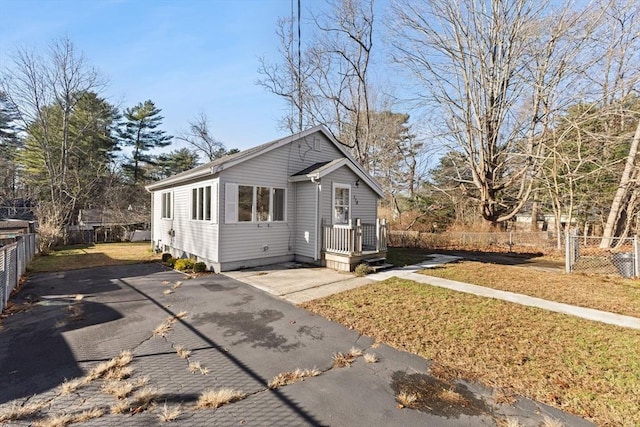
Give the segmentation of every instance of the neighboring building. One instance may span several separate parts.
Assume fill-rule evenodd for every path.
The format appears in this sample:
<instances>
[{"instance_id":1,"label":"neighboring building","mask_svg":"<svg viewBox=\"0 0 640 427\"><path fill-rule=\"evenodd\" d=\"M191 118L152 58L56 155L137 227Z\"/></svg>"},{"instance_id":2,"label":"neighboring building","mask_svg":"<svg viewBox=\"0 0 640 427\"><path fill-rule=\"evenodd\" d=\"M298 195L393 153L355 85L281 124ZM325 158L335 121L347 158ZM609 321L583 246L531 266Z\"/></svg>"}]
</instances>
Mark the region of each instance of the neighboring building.
<instances>
[{"instance_id":1,"label":"neighboring building","mask_svg":"<svg viewBox=\"0 0 640 427\"><path fill-rule=\"evenodd\" d=\"M5 219L16 219L28 221L34 221L35 219L34 211L35 205L33 201L29 199L16 198L14 199L6 199L0 201L0 220Z\"/></svg>"},{"instance_id":2,"label":"neighboring building","mask_svg":"<svg viewBox=\"0 0 640 427\"><path fill-rule=\"evenodd\" d=\"M138 213L131 209L121 211L106 209L80 209L77 217L73 224L67 227L67 239L69 244L106 242L135 241L150 240L150 233L148 219L148 212L145 214Z\"/></svg>"},{"instance_id":3,"label":"neighboring building","mask_svg":"<svg viewBox=\"0 0 640 427\"><path fill-rule=\"evenodd\" d=\"M16 238L23 235L33 233L35 232L35 222L31 221L11 219L7 219L5 220L0 220L0 246L12 242Z\"/></svg>"},{"instance_id":4,"label":"neighboring building","mask_svg":"<svg viewBox=\"0 0 640 427\"><path fill-rule=\"evenodd\" d=\"M350 270L367 258L386 256L386 225L377 218L377 203L383 192L379 185L321 125L306 131L222 158L147 186L152 195L152 241L158 250L171 253L175 257L195 258L217 272L294 260L319 264L342 270Z\"/></svg>"}]
</instances>

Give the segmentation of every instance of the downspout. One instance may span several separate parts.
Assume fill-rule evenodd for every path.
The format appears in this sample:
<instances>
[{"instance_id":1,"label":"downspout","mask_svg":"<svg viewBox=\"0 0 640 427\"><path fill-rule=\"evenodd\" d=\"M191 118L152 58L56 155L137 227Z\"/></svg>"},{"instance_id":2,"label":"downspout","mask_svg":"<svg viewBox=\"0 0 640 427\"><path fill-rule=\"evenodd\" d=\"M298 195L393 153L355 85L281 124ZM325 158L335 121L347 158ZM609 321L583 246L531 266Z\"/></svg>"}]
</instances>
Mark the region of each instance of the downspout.
<instances>
[{"instance_id":1,"label":"downspout","mask_svg":"<svg viewBox=\"0 0 640 427\"><path fill-rule=\"evenodd\" d=\"M151 203L150 230L150 237L151 241L152 249L155 253L156 246L155 248L154 233L154 213L155 215L154 206L154 192L150 190L151 199Z\"/></svg>"},{"instance_id":2,"label":"downspout","mask_svg":"<svg viewBox=\"0 0 640 427\"><path fill-rule=\"evenodd\" d=\"M314 261L317 261L319 258L319 252L321 227L318 221L319 217L319 209L320 187L320 182L317 178L312 176L311 178L311 182L316 184L315 212L314 213L314 222L316 230L315 237L314 257Z\"/></svg>"}]
</instances>

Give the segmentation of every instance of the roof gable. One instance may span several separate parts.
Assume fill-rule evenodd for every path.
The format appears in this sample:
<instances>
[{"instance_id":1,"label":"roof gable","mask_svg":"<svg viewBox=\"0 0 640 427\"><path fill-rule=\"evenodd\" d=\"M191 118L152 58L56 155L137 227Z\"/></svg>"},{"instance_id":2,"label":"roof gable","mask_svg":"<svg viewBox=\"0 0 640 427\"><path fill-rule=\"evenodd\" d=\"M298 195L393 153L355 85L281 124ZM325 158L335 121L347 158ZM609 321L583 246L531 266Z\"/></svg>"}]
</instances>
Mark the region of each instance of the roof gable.
<instances>
[{"instance_id":1,"label":"roof gable","mask_svg":"<svg viewBox=\"0 0 640 427\"><path fill-rule=\"evenodd\" d=\"M318 125L307 130L254 147L219 159L146 186L147 191L155 191L213 175L239 164L256 157L318 132L323 134L338 150L344 157L327 163L320 166L314 165L317 169L325 168L333 164L334 166L331 171L336 169L342 165L346 164L358 175L380 196L382 196L382 190L380 186L331 134L327 130L324 126ZM345 162L336 167L335 161ZM323 175L327 173L325 169L323 169ZM306 172L303 176L306 178L307 174ZM298 172L299 174L307 170Z\"/></svg>"}]
</instances>

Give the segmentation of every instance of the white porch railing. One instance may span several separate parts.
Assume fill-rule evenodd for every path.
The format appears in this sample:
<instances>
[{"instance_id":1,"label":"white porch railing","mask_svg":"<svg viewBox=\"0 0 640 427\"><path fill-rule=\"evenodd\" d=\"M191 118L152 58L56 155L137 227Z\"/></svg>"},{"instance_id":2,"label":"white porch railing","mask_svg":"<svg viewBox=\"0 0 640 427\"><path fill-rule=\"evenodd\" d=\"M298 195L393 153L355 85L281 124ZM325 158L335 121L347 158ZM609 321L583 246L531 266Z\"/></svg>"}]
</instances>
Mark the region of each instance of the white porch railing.
<instances>
[{"instance_id":1,"label":"white porch railing","mask_svg":"<svg viewBox=\"0 0 640 427\"><path fill-rule=\"evenodd\" d=\"M375 252L386 251L387 247L387 225L385 219L377 219L375 224L362 224L359 218L354 220L349 220L349 224L331 224L323 220L322 225L322 250L326 252L336 253L351 256L357 256L368 251Z\"/></svg>"}]
</instances>

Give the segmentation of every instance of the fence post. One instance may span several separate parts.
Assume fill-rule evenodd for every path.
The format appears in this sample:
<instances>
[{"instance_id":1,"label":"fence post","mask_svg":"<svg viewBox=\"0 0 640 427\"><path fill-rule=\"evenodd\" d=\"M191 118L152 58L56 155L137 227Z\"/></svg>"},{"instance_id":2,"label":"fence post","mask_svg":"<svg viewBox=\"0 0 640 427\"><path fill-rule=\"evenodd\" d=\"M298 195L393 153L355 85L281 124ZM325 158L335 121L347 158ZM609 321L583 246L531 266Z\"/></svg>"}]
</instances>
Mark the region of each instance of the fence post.
<instances>
[{"instance_id":1,"label":"fence post","mask_svg":"<svg viewBox=\"0 0 640 427\"><path fill-rule=\"evenodd\" d=\"M0 313L3 310L6 303L5 298L7 287L7 273L6 268L7 264L6 257L7 259L6 252L6 248L0 248L0 251L2 251L2 262L0 266Z\"/></svg>"},{"instance_id":2,"label":"fence post","mask_svg":"<svg viewBox=\"0 0 640 427\"><path fill-rule=\"evenodd\" d=\"M634 258L635 276L636 278L640 277L640 240L637 234L634 237Z\"/></svg>"},{"instance_id":3,"label":"fence post","mask_svg":"<svg viewBox=\"0 0 640 427\"><path fill-rule=\"evenodd\" d=\"M572 239L571 239L569 231L565 231L565 272L567 273L571 273L571 266L572 268L571 259L571 243Z\"/></svg>"},{"instance_id":4,"label":"fence post","mask_svg":"<svg viewBox=\"0 0 640 427\"><path fill-rule=\"evenodd\" d=\"M512 231L510 231L509 234L509 251L510 253L513 252L512 247L513 249L513 240Z\"/></svg>"}]
</instances>

